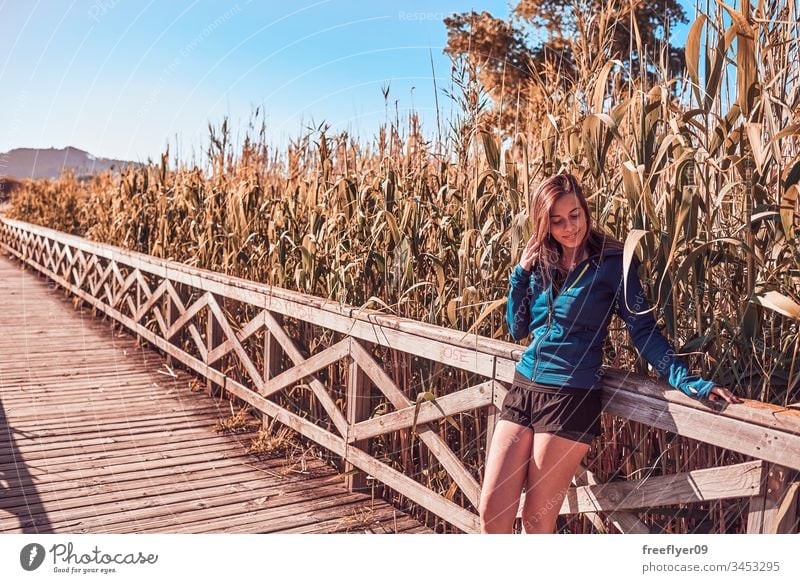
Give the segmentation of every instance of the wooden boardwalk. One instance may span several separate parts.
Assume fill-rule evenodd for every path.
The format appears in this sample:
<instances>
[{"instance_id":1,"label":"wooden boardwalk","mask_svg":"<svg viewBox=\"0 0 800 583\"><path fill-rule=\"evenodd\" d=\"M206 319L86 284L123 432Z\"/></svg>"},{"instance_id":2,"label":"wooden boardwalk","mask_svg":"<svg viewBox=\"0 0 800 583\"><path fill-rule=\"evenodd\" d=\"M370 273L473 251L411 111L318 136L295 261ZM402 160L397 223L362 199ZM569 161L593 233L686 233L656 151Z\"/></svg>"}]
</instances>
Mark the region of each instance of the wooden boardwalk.
<instances>
[{"instance_id":1,"label":"wooden boardwalk","mask_svg":"<svg viewBox=\"0 0 800 583\"><path fill-rule=\"evenodd\" d=\"M228 404L191 389L194 379L183 371L170 372L162 355L140 348L129 334L113 331L110 323L94 317L89 310L76 310L63 292L0 253L0 533L188 533L211 532L263 533L268 532L432 532L384 501L348 491L334 470L319 460L309 458L261 460L245 452L253 433L221 434L215 428L217 421L232 415Z\"/></svg>"}]
</instances>

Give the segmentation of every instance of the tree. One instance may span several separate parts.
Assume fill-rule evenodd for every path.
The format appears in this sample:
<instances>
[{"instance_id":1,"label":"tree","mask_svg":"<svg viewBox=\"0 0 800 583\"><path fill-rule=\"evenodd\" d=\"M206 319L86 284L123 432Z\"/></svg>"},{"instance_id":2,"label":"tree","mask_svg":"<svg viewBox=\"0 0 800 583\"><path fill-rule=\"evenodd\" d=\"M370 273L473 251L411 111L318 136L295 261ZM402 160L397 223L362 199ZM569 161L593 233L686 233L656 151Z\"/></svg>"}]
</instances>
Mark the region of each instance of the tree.
<instances>
[{"instance_id":1,"label":"tree","mask_svg":"<svg viewBox=\"0 0 800 583\"><path fill-rule=\"evenodd\" d=\"M512 116L520 116L515 104L524 100L528 109L545 97L536 81L548 73L566 88L580 69L595 67L597 63L616 58L628 63L633 76L653 77L663 60L672 71L684 66L684 50L671 45L664 40L673 22L686 22L686 15L677 0L632 0L628 2L616 0L519 0L509 21L499 19L484 11L455 14L443 20L449 31L446 52L454 57L465 56L477 70L479 80L489 95L505 114L498 121L508 128ZM529 43L529 36L535 32L543 33L537 42Z\"/></svg>"}]
</instances>

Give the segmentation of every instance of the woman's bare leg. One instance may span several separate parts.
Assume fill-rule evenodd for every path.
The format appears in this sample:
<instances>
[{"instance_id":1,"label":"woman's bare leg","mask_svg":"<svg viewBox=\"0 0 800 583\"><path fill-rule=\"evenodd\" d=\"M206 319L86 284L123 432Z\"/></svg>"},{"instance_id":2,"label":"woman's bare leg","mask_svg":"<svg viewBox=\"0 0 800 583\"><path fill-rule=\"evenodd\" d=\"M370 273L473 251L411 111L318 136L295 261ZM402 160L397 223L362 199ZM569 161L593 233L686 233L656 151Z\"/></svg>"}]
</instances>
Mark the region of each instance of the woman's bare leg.
<instances>
[{"instance_id":1,"label":"woman's bare leg","mask_svg":"<svg viewBox=\"0 0 800 583\"><path fill-rule=\"evenodd\" d=\"M533 450L528 469L525 502L522 514L522 522L525 533L544 533L551 534L555 531L556 521L568 488L580 462L588 451L590 445L546 433L536 433L533 440Z\"/></svg>"},{"instance_id":2,"label":"woman's bare leg","mask_svg":"<svg viewBox=\"0 0 800 583\"><path fill-rule=\"evenodd\" d=\"M482 533L512 533L523 485L526 479L533 441L533 433L532 429L501 419L496 425L489 451L480 499L479 509Z\"/></svg>"}]
</instances>

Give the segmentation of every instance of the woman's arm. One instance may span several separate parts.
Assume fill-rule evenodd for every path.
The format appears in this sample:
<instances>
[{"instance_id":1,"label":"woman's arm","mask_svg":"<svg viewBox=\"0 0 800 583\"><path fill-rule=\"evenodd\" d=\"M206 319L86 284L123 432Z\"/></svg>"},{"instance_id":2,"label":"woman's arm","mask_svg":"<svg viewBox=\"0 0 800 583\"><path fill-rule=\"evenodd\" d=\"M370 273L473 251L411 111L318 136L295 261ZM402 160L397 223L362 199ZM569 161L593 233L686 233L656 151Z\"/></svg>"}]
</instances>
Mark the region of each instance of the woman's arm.
<instances>
[{"instance_id":1,"label":"woman's arm","mask_svg":"<svg viewBox=\"0 0 800 583\"><path fill-rule=\"evenodd\" d=\"M531 271L524 269L519 263L512 271L510 278L510 289L507 303L506 318L512 337L516 340L522 340L528 336L531 317L531 307L532 291L530 285Z\"/></svg>"},{"instance_id":2,"label":"woman's arm","mask_svg":"<svg viewBox=\"0 0 800 583\"><path fill-rule=\"evenodd\" d=\"M621 316L638 351L653 367L659 375L675 388L692 397L701 398L708 398L713 391L723 396L721 392L715 390L716 384L697 375L691 375L685 363L676 353L674 349L658 329L652 312L642 313L650 308L637 273L638 263L635 259L629 271L627 281L627 303L623 298L622 270L620 269L620 281L615 300L615 311Z\"/></svg>"},{"instance_id":3,"label":"woman's arm","mask_svg":"<svg viewBox=\"0 0 800 583\"><path fill-rule=\"evenodd\" d=\"M510 278L510 289L507 302L506 319L512 336L516 341L528 337L531 318L531 304L533 292L530 286L530 281L537 241L535 234L528 241L522 253L519 264L513 269Z\"/></svg>"}]
</instances>

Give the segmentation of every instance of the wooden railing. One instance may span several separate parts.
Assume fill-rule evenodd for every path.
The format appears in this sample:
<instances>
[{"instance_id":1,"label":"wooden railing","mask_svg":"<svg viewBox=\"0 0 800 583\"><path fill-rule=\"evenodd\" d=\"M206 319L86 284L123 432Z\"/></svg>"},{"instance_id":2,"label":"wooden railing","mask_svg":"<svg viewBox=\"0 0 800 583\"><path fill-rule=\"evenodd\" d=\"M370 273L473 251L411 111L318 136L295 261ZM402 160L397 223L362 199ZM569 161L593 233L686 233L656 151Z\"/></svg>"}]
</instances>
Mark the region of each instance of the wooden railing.
<instances>
[{"instance_id":1,"label":"wooden railing","mask_svg":"<svg viewBox=\"0 0 800 583\"><path fill-rule=\"evenodd\" d=\"M345 460L352 489L363 485L366 473L464 532L479 531L477 513L432 490L367 452L363 446L372 437L413 428L474 509L478 506L481 485L433 424L461 412L488 412L484 449L491 440L492 428L522 350L520 346L379 313L139 254L0 216L0 246L16 258L70 291L73 295L117 321L179 363ZM561 508L561 513L587 513L599 529L604 527L597 513L605 513L622 532L649 532L635 511L659 506L731 498L749 498L748 532L788 532L796 522L797 472L800 468L800 412L757 402L730 407L689 398L662 382L606 367L603 377L603 404L608 413L751 456L754 461L638 480L601 483L583 467ZM411 400L374 355L375 346L397 351L470 373L485 380L421 404ZM310 389L329 419L325 428L269 399L307 378ZM306 357L286 329L283 318L310 323L338 334L339 341ZM340 403L317 377L319 371L340 360L347 364L346 403ZM371 418L365 402L372 383L395 410ZM254 316L242 322L230 321L225 302L247 305ZM251 340L257 332L264 339L256 359ZM224 357L230 366L221 368Z\"/></svg>"}]
</instances>

